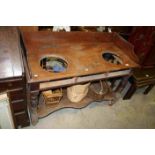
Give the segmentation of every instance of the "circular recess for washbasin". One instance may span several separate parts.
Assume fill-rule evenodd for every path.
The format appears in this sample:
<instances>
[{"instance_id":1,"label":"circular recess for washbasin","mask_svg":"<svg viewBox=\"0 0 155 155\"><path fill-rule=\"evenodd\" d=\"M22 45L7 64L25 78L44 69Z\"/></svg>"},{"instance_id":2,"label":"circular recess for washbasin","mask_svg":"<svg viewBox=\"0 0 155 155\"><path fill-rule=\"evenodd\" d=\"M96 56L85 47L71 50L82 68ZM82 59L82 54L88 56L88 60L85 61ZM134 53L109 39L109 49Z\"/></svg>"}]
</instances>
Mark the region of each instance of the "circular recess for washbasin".
<instances>
[{"instance_id":1,"label":"circular recess for washbasin","mask_svg":"<svg viewBox=\"0 0 155 155\"><path fill-rule=\"evenodd\" d=\"M118 65L123 64L123 62L120 57L115 54L111 52L105 52L103 53L102 54L102 58L106 61L110 63Z\"/></svg>"},{"instance_id":2,"label":"circular recess for washbasin","mask_svg":"<svg viewBox=\"0 0 155 155\"><path fill-rule=\"evenodd\" d=\"M40 65L43 69L48 71L57 73L62 72L66 70L68 65L66 61L63 59L59 57L53 56L45 56L47 57L43 57L40 61Z\"/></svg>"}]
</instances>

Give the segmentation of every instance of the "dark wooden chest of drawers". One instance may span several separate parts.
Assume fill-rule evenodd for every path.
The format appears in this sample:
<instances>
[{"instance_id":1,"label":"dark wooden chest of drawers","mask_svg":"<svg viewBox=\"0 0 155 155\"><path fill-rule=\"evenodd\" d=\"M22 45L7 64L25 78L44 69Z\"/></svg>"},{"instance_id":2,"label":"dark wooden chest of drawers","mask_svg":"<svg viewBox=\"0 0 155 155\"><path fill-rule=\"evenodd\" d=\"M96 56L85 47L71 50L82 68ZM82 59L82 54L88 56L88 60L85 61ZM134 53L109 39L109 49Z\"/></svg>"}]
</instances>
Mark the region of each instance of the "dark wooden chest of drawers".
<instances>
[{"instance_id":1,"label":"dark wooden chest of drawers","mask_svg":"<svg viewBox=\"0 0 155 155\"><path fill-rule=\"evenodd\" d=\"M8 92L7 93L9 97L12 109L12 112L15 125L16 128L28 126L30 123L27 109L26 84L25 75L22 58L21 53L21 48L19 42L19 35L18 31L16 27L0 27L0 93L4 92Z\"/></svg>"}]
</instances>

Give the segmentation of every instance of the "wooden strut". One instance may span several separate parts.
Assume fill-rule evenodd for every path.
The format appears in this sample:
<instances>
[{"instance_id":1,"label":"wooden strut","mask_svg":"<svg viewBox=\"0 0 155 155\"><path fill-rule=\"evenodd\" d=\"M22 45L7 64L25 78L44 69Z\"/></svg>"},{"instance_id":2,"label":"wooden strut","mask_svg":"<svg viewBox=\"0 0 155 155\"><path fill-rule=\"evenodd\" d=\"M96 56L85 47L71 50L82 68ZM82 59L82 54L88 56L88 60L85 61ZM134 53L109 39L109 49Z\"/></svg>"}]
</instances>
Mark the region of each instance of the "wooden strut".
<instances>
[{"instance_id":1,"label":"wooden strut","mask_svg":"<svg viewBox=\"0 0 155 155\"><path fill-rule=\"evenodd\" d=\"M37 111L38 103L38 99L39 91L34 93L31 92L28 97L29 104L29 108L30 112L31 120L32 125L36 125L38 121L38 115Z\"/></svg>"}]
</instances>

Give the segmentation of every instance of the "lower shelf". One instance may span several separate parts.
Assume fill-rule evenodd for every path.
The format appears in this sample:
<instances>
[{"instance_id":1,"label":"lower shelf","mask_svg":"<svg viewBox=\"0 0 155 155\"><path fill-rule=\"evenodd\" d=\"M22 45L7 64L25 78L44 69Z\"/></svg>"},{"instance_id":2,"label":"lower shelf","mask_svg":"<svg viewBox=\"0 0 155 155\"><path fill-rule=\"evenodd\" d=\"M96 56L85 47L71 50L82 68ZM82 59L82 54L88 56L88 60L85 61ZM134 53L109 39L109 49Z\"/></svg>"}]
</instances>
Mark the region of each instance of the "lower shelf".
<instances>
[{"instance_id":1,"label":"lower shelf","mask_svg":"<svg viewBox=\"0 0 155 155\"><path fill-rule=\"evenodd\" d=\"M109 101L109 103L110 105L114 103L115 96L113 92L109 92L101 98L97 98L95 94L93 94L93 92L89 90L89 91L86 97L81 101L77 103L74 103L70 101L67 97L67 93L65 89L63 92L63 97L60 102L59 104L54 105L50 105L42 104L39 106L37 111L39 119L40 118L42 118L60 109L66 108L70 108L79 109L83 108L87 106L93 102L96 101Z\"/></svg>"}]
</instances>

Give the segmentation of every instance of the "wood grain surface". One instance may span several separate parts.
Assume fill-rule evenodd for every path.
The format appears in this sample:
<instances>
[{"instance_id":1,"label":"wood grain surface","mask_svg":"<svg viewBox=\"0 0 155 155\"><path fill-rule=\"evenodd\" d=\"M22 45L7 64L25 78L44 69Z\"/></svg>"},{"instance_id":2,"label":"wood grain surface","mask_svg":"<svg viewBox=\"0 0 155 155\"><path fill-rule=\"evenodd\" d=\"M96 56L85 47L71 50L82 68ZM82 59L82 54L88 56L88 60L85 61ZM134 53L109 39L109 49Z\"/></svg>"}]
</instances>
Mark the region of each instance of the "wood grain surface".
<instances>
[{"instance_id":1,"label":"wood grain surface","mask_svg":"<svg viewBox=\"0 0 155 155\"><path fill-rule=\"evenodd\" d=\"M88 32L51 32L43 31L41 32L26 32L22 33L23 40L25 45L27 55L27 59L29 70L31 74L31 82L48 81L53 80L64 79L81 76L91 75L109 72L113 71L124 70L130 68L138 67L138 61L136 56L133 50L133 46L119 36L115 33L110 33ZM44 70L40 67L40 60L46 56L55 56L59 57L63 59L67 62L68 66L67 70L63 72L59 73L55 73ZM123 60L123 64L117 65L110 63L106 61L102 58L102 53L109 51L118 56Z\"/></svg>"},{"instance_id":2,"label":"wood grain surface","mask_svg":"<svg viewBox=\"0 0 155 155\"><path fill-rule=\"evenodd\" d=\"M22 67L21 58L19 52L20 51L19 44L19 38L18 31L16 27L0 27L0 79L6 78L15 77L21 76L23 71Z\"/></svg>"}]
</instances>

